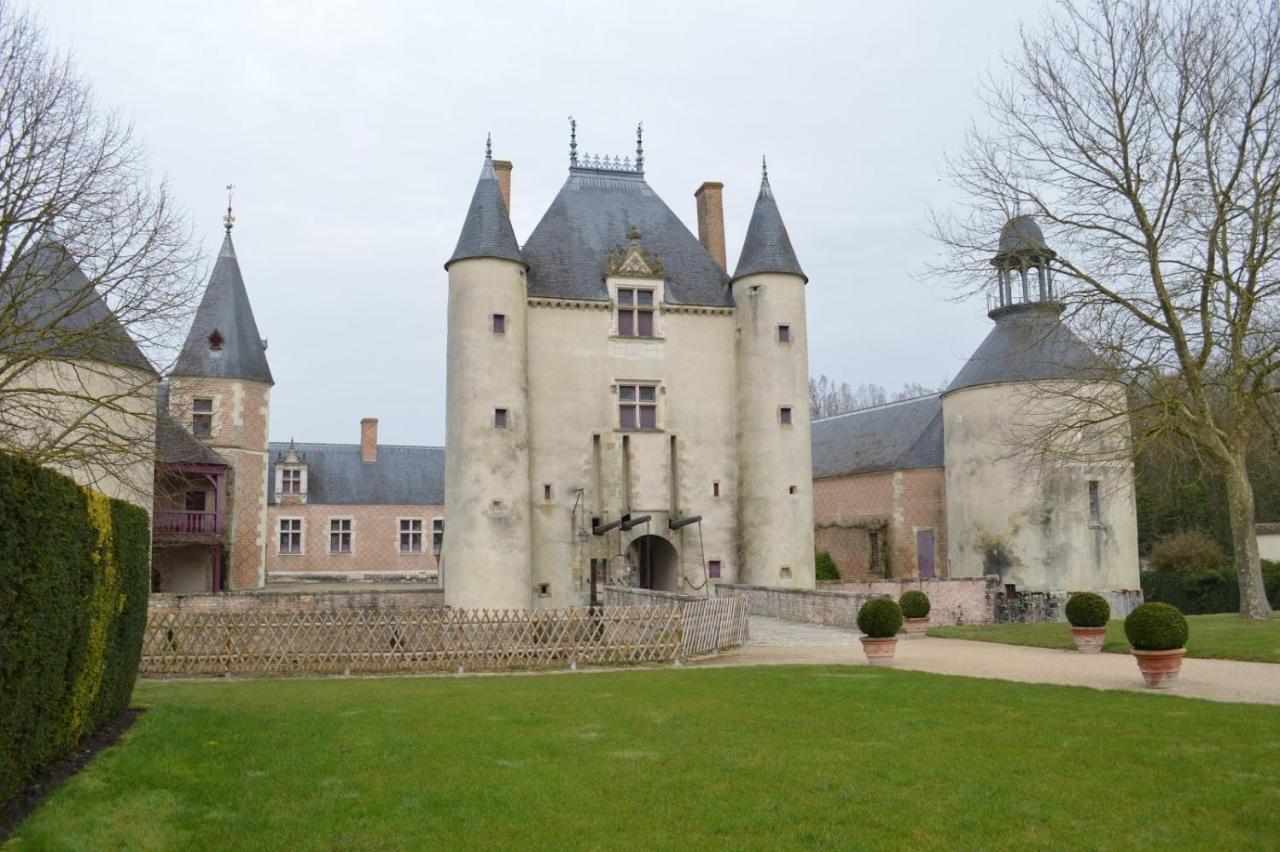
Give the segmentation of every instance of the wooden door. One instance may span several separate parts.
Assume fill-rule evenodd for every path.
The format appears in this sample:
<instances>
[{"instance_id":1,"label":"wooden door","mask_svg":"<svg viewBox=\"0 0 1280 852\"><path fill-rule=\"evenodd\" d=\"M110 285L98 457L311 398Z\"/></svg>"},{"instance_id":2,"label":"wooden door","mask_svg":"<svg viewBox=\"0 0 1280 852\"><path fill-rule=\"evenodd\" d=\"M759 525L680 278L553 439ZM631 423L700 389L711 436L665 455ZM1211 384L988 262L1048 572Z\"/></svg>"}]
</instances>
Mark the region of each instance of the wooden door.
<instances>
[{"instance_id":1,"label":"wooden door","mask_svg":"<svg viewBox=\"0 0 1280 852\"><path fill-rule=\"evenodd\" d=\"M935 549L934 530L917 530L917 559L920 578L935 578Z\"/></svg>"}]
</instances>

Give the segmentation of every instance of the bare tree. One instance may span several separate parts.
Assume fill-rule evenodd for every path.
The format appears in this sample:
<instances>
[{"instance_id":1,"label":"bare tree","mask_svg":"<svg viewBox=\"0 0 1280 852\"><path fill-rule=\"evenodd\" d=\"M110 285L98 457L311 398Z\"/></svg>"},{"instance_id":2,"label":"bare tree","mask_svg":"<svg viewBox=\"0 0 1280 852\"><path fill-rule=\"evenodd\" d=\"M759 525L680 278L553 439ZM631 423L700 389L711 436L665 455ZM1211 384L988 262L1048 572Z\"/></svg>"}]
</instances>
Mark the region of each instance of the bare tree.
<instances>
[{"instance_id":1,"label":"bare tree","mask_svg":"<svg viewBox=\"0 0 1280 852\"><path fill-rule=\"evenodd\" d=\"M961 211L934 215L935 230L948 252L932 271L947 275L969 294L989 282L993 237L1014 213L1031 214L1044 225L1057 255L1055 270L1070 322L1119 370L1118 377L1142 387L1135 439L1139 444L1172 434L1189 441L1225 482L1243 617L1262 618L1270 613L1260 572L1248 451L1277 392L1278 319L1277 204L1280 191L1280 12L1272 0L1205 0L1201 2L1102 0L1078 4L1062 1L1042 31L1024 33L1004 72L983 87L988 119L971 131L964 150L949 163L951 174L968 199ZM1130 412L1120 405L1109 416L1126 419ZM1090 416L1096 418L1097 400L1088 400Z\"/></svg>"},{"instance_id":2,"label":"bare tree","mask_svg":"<svg viewBox=\"0 0 1280 852\"><path fill-rule=\"evenodd\" d=\"M191 309L197 278L189 227L164 186L152 183L145 154L128 122L96 108L90 87L67 58L50 49L45 33L33 18L0 0L0 448L83 473L91 483L151 456L156 374L146 356L164 361Z\"/></svg>"},{"instance_id":3,"label":"bare tree","mask_svg":"<svg viewBox=\"0 0 1280 852\"><path fill-rule=\"evenodd\" d=\"M855 389L846 382L837 383L821 373L817 378L809 378L810 409L813 418L826 417L932 394L939 392L917 383L905 383L899 391L891 392L876 383L862 383Z\"/></svg>"}]
</instances>

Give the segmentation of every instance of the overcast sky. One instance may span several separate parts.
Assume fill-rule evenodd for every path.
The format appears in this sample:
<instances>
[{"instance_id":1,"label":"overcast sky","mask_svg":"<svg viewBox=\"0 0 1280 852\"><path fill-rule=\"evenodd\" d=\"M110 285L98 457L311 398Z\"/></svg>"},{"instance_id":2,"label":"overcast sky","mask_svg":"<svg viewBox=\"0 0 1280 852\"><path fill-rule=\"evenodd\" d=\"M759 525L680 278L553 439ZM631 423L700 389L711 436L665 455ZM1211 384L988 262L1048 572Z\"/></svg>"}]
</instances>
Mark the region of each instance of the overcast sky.
<instances>
[{"instance_id":1,"label":"overcast sky","mask_svg":"<svg viewBox=\"0 0 1280 852\"><path fill-rule=\"evenodd\" d=\"M71 49L102 104L130 114L179 200L188 208L211 257L220 242L226 183L236 183L236 248L276 382L271 411L272 440L356 442L361 416L379 416L383 443L443 444L447 280L442 264L452 252L482 162L485 133L493 132L495 156L514 161L512 213L517 237L525 240L567 175L568 114L578 118L580 151L633 155L635 124L645 122L646 179L696 234L694 191L704 179L723 181L730 270L736 261L759 182L759 156L767 152L776 197L807 275L811 375L896 388L906 381L935 386L955 374L988 330L984 304L954 302L944 286L918 278L935 247L926 232L928 206L946 206L953 194L942 175L944 154L957 148L979 107L975 94L980 78L1014 47L1020 16L1040 14L1026 2L762 3L486 3L95 0L44 0L36 6L55 45Z\"/></svg>"}]
</instances>

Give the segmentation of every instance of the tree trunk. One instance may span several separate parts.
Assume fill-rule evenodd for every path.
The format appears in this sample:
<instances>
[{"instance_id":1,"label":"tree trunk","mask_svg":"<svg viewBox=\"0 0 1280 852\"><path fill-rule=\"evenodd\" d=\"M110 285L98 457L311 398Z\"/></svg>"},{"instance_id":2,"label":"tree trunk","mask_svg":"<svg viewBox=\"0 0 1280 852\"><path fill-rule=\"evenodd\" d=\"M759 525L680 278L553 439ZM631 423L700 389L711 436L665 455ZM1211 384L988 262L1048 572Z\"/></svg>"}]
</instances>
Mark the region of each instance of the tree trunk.
<instances>
[{"instance_id":1,"label":"tree trunk","mask_svg":"<svg viewBox=\"0 0 1280 852\"><path fill-rule=\"evenodd\" d=\"M1271 616L1272 610L1266 596L1255 530L1255 512L1253 491L1243 453L1240 453L1223 473L1226 489L1234 549L1234 559L1240 591L1240 616L1244 618L1263 619Z\"/></svg>"}]
</instances>

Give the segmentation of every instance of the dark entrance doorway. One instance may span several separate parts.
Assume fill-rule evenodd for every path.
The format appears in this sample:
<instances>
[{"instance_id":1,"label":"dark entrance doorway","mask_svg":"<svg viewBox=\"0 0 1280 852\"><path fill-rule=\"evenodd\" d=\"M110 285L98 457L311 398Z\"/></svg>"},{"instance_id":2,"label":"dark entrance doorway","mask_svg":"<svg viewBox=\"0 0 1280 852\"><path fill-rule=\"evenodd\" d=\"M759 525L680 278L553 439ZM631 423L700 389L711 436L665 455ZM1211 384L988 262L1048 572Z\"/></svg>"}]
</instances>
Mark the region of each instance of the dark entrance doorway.
<instances>
[{"instance_id":1,"label":"dark entrance doorway","mask_svg":"<svg viewBox=\"0 0 1280 852\"><path fill-rule=\"evenodd\" d=\"M919 574L919 578L935 578L935 549L934 530L917 530L917 555Z\"/></svg>"},{"instance_id":2,"label":"dark entrance doorway","mask_svg":"<svg viewBox=\"0 0 1280 852\"><path fill-rule=\"evenodd\" d=\"M679 577L677 553L673 545L662 537L655 535L645 535L633 541L628 549L628 560L636 568L638 585L642 588L672 592L678 592Z\"/></svg>"}]
</instances>

